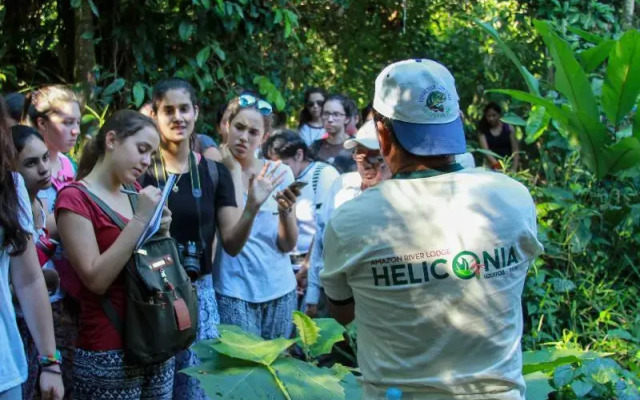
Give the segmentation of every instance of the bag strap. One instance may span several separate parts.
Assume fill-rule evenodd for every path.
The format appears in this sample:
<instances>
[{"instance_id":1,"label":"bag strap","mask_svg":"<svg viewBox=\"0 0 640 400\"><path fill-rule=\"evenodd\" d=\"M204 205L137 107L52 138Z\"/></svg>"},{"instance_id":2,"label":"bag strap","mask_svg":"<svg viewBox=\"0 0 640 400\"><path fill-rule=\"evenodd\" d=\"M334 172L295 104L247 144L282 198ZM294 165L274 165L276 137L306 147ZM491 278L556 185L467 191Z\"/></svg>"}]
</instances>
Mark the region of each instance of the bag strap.
<instances>
[{"instance_id":1,"label":"bag strap","mask_svg":"<svg viewBox=\"0 0 640 400\"><path fill-rule=\"evenodd\" d=\"M105 202L90 191L83 185L79 184L72 184L72 186L80 190L89 196L98 206L112 221L121 231L126 225L123 221L121 217L109 206ZM137 200L136 196L129 194L128 197L131 205L135 213L135 209L137 205ZM131 191L135 191L135 187L132 185L123 185L126 189Z\"/></svg>"},{"instance_id":2,"label":"bag strap","mask_svg":"<svg viewBox=\"0 0 640 400\"><path fill-rule=\"evenodd\" d=\"M75 187L88 195L109 218L122 230L126 226L122 220L113 209L83 185L77 184L72 184L71 186ZM123 323L109 297L105 295L100 296L100 297L103 310L109 320L121 337L123 337ZM137 199L135 195L127 195L134 211L137 205ZM135 187L132 185L123 185L128 190L135 191Z\"/></svg>"}]
</instances>

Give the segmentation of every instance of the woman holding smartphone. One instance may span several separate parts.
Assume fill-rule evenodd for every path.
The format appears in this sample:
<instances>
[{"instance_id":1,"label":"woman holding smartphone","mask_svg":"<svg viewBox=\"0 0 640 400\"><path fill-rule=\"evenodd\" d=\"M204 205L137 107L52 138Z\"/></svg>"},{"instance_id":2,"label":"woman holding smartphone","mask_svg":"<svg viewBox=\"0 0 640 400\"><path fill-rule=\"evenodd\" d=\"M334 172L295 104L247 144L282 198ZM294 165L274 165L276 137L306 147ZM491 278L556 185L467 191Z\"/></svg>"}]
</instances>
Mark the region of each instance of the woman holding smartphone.
<instances>
[{"instance_id":1,"label":"woman holding smartphone","mask_svg":"<svg viewBox=\"0 0 640 400\"><path fill-rule=\"evenodd\" d=\"M276 177L278 181L276 185L277 195L269 198L260 206L248 240L238 255L232 256L226 252L221 253L220 268L214 269L214 280L221 323L237 325L244 330L268 339L289 335L292 327L292 313L296 308L296 281L288 253L296 246L298 231L293 209L300 189L288 187L295 181L290 167L280 163L256 158L255 154L265 135L270 131L272 107L269 103L250 94L243 94L229 102L226 112L228 138L226 144L222 147L223 159L234 178L234 182L242 182L243 202L247 201L247 191L254 177L259 174Z\"/></svg>"}]
</instances>

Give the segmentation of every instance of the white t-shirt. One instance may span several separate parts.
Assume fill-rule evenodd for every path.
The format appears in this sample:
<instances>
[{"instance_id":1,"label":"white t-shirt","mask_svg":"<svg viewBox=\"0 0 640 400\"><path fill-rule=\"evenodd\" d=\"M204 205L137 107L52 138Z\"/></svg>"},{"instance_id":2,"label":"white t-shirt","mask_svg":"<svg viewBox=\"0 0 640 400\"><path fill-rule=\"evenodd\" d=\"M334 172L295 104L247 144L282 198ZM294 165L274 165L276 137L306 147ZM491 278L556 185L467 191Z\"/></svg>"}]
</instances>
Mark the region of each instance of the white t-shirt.
<instances>
[{"instance_id":1,"label":"white t-shirt","mask_svg":"<svg viewBox=\"0 0 640 400\"><path fill-rule=\"evenodd\" d=\"M296 281L288 253L280 251L277 242L279 218L277 204L273 197L269 196L255 218L249 238L240 253L234 257L222 250L221 254L220 267L213 270L215 290L220 294L253 303L263 303L283 296L296 289ZM281 164L273 175L278 176L281 172L285 171L284 179L274 192L282 190L294 181L293 173L288 166ZM268 161L271 169L274 162ZM246 205L246 194L242 206Z\"/></svg>"},{"instance_id":2,"label":"white t-shirt","mask_svg":"<svg viewBox=\"0 0 640 400\"><path fill-rule=\"evenodd\" d=\"M477 168L424 178L424 173L386 181L348 202L335 211L325 230L325 266L320 277L328 297L339 302L354 298L356 320L358 327L358 362L364 378L364 398L383 400L388 387L398 387L412 399L483 399L524 400L525 386L522 374L522 358L520 342L522 331L521 297L528 267L543 250L537 238L535 207L527 188L503 174Z\"/></svg>"},{"instance_id":3,"label":"white t-shirt","mask_svg":"<svg viewBox=\"0 0 640 400\"><path fill-rule=\"evenodd\" d=\"M305 124L300 127L299 132L300 137L304 140L307 146L311 146L312 143L324 137L326 133L325 127L313 127L307 124Z\"/></svg>"},{"instance_id":4,"label":"white t-shirt","mask_svg":"<svg viewBox=\"0 0 640 400\"><path fill-rule=\"evenodd\" d=\"M27 365L22 342L16 323L16 317L9 285L10 248L2 247L0 251L0 393L15 387L27 380ZM30 202L22 177L15 172L13 176L18 194L19 208L19 222L23 229L29 231L33 236L33 222ZM4 243L4 229L0 226L0 243Z\"/></svg>"},{"instance_id":5,"label":"white t-shirt","mask_svg":"<svg viewBox=\"0 0 640 400\"><path fill-rule=\"evenodd\" d=\"M297 200L296 209L296 216L298 223L298 240L295 248L291 254L305 254L310 250L310 246L316 231L316 215L322 205L325 198L332 184L340 175L336 169L330 165L322 162L312 162L300 175L296 180L306 182L308 185L301 189L301 193Z\"/></svg>"},{"instance_id":6,"label":"white t-shirt","mask_svg":"<svg viewBox=\"0 0 640 400\"><path fill-rule=\"evenodd\" d=\"M321 286L319 274L324 265L323 259L324 245L323 239L325 227L335 209L344 203L358 196L362 193L362 178L358 172L351 172L339 176L335 181L327 193L321 208L317 214L316 223L316 234L313 247L308 275L308 282L305 300L306 304L318 304L320 297Z\"/></svg>"}]
</instances>

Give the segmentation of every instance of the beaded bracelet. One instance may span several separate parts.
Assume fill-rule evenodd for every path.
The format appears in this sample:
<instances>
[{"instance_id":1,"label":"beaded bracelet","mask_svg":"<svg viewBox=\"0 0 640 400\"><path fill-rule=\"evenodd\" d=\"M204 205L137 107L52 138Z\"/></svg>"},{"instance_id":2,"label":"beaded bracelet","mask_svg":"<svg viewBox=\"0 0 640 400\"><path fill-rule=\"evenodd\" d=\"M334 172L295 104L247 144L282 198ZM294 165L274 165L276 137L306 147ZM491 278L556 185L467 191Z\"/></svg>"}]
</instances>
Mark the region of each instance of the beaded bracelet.
<instances>
[{"instance_id":1,"label":"beaded bracelet","mask_svg":"<svg viewBox=\"0 0 640 400\"><path fill-rule=\"evenodd\" d=\"M55 350L57 351L52 355L42 355L38 356L38 361L40 365L44 367L56 364L61 365L62 361L61 355L59 350Z\"/></svg>"}]
</instances>

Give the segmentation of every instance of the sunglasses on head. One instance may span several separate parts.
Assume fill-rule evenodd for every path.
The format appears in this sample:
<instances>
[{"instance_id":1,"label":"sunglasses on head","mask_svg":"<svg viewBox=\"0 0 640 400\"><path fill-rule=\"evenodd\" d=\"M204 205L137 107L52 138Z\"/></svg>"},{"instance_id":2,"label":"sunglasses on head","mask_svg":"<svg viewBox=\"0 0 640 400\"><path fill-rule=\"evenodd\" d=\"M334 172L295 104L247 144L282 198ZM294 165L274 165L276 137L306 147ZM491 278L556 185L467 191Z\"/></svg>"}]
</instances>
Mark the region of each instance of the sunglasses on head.
<instances>
[{"instance_id":1,"label":"sunglasses on head","mask_svg":"<svg viewBox=\"0 0 640 400\"><path fill-rule=\"evenodd\" d=\"M239 96L239 104L241 108L250 107L255 105L257 109L261 114L266 115L270 115L272 112L272 107L267 101L260 99L248 94L244 94Z\"/></svg>"}]
</instances>

